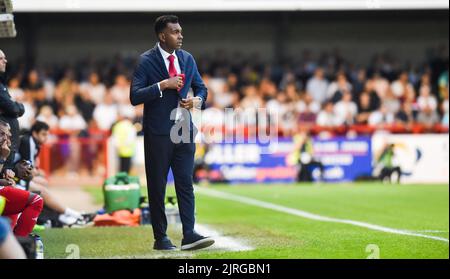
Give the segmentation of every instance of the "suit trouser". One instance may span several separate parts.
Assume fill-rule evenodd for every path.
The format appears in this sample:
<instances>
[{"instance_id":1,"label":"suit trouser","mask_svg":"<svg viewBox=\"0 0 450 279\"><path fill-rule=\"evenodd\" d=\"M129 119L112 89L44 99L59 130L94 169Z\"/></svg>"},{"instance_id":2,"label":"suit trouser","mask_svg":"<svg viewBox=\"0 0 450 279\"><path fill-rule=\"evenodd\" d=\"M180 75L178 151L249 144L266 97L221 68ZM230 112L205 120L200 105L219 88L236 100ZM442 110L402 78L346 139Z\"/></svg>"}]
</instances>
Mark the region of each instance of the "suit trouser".
<instances>
[{"instance_id":1,"label":"suit trouser","mask_svg":"<svg viewBox=\"0 0 450 279\"><path fill-rule=\"evenodd\" d=\"M156 241L166 237L167 223L167 219L165 213L165 198L167 178L170 167L174 176L176 192L181 221L183 226L183 235L188 235L194 232L195 216L195 199L193 189L193 171L195 147L195 143L182 143L176 144L172 142L169 135L153 135L149 133L145 133L144 140L146 172L150 211L154 237Z\"/></svg>"}]
</instances>

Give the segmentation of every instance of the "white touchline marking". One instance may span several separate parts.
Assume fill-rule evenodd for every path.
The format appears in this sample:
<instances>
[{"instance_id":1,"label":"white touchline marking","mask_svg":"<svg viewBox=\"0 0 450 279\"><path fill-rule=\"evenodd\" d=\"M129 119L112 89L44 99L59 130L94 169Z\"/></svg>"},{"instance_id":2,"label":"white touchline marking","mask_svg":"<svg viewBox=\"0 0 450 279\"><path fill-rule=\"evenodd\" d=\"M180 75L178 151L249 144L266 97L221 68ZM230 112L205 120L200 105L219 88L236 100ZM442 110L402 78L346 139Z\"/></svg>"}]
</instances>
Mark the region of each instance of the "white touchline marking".
<instances>
[{"instance_id":1,"label":"white touchline marking","mask_svg":"<svg viewBox=\"0 0 450 279\"><path fill-rule=\"evenodd\" d=\"M441 230L405 230L405 231L417 233L449 233L448 229L447 231Z\"/></svg>"},{"instance_id":2,"label":"white touchline marking","mask_svg":"<svg viewBox=\"0 0 450 279\"><path fill-rule=\"evenodd\" d=\"M219 232L205 225L196 224L195 229L199 234L213 238L215 242L213 246L210 247L213 249L217 249L231 251L245 251L254 250L254 248L243 243L232 237L221 236ZM207 249L210 250L212 249Z\"/></svg>"},{"instance_id":3,"label":"white touchline marking","mask_svg":"<svg viewBox=\"0 0 450 279\"><path fill-rule=\"evenodd\" d=\"M395 234L419 237L441 241L448 243L449 239L441 237L433 236L409 231L390 228L368 223L358 221L328 217L304 211L283 206L246 197L205 188L196 187L194 191L210 196L219 198L243 203L252 205L277 211L313 220L326 222L341 223L366 228L372 230Z\"/></svg>"}]
</instances>

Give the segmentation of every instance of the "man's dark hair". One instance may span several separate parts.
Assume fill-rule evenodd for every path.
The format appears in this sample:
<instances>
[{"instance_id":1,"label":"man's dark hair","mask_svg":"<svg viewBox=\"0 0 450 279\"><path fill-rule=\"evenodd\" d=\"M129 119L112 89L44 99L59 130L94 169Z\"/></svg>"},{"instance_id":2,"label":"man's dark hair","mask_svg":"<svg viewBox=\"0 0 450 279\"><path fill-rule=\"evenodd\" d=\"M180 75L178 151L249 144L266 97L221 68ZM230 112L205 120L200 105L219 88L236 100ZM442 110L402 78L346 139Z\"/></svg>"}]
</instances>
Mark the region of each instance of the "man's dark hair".
<instances>
[{"instance_id":1,"label":"man's dark hair","mask_svg":"<svg viewBox=\"0 0 450 279\"><path fill-rule=\"evenodd\" d=\"M178 17L174 15L165 15L158 17L155 22L154 29L155 27L155 32L157 36L165 29L168 23L179 23Z\"/></svg>"},{"instance_id":2,"label":"man's dark hair","mask_svg":"<svg viewBox=\"0 0 450 279\"><path fill-rule=\"evenodd\" d=\"M44 130L48 131L49 129L49 125L44 122L40 121L36 121L31 128L31 133L35 132L39 133L40 131Z\"/></svg>"}]
</instances>

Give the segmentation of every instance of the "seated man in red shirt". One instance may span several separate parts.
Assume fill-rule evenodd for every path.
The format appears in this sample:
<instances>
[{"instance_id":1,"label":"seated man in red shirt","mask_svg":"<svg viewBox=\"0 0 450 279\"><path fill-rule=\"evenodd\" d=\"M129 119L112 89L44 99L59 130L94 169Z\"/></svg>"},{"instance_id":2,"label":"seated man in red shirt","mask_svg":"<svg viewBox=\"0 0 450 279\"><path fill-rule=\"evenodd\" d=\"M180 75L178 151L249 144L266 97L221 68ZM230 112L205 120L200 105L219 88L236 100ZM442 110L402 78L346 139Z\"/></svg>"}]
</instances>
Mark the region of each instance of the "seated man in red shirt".
<instances>
[{"instance_id":1,"label":"seated man in red shirt","mask_svg":"<svg viewBox=\"0 0 450 279\"><path fill-rule=\"evenodd\" d=\"M11 221L11 226L15 235L21 237L26 237L31 233L36 223L38 217L43 207L43 199L38 195L12 187L16 183L9 178L3 179L1 185L8 185L6 186L0 186L0 195L6 199L6 203L3 211L2 216L8 217ZM10 139L11 135L10 129L8 124L0 120L0 172L8 156L9 157L11 141Z\"/></svg>"}]
</instances>

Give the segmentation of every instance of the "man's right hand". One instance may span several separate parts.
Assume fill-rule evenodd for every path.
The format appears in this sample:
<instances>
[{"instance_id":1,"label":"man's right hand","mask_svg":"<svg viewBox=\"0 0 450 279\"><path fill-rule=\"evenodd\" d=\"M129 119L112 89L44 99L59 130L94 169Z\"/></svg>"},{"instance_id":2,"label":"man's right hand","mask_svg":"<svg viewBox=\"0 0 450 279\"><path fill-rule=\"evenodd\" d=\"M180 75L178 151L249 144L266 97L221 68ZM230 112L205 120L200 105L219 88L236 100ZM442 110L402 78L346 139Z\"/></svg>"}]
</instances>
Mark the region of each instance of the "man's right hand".
<instances>
[{"instance_id":1,"label":"man's right hand","mask_svg":"<svg viewBox=\"0 0 450 279\"><path fill-rule=\"evenodd\" d=\"M182 88L184 85L183 80L181 76L177 76L164 80L160 83L160 87L161 91L163 91L167 89L174 89L178 90Z\"/></svg>"}]
</instances>

